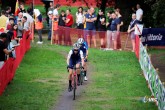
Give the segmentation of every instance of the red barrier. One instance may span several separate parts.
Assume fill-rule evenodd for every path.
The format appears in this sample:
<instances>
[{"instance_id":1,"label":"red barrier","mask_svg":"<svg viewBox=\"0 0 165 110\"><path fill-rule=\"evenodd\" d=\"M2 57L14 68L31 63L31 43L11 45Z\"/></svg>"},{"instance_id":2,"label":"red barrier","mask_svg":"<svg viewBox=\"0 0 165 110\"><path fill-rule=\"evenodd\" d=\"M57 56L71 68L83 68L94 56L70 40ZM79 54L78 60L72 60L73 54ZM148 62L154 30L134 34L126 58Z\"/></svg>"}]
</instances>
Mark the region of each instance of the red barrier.
<instances>
[{"instance_id":1,"label":"red barrier","mask_svg":"<svg viewBox=\"0 0 165 110\"><path fill-rule=\"evenodd\" d=\"M10 58L5 62L3 66L0 70L0 95L2 94L7 85L13 78L15 74L16 70L21 62L25 53L30 49L30 41L29 32L24 32L23 37L20 41L20 46L19 46L15 48L16 54L16 58L14 59L15 58Z\"/></svg>"},{"instance_id":2,"label":"red barrier","mask_svg":"<svg viewBox=\"0 0 165 110\"><path fill-rule=\"evenodd\" d=\"M135 44L135 52L136 56L138 59L139 61L139 55L140 43L140 39L138 35L136 35Z\"/></svg>"},{"instance_id":3,"label":"red barrier","mask_svg":"<svg viewBox=\"0 0 165 110\"><path fill-rule=\"evenodd\" d=\"M52 43L58 44L61 45L71 45L75 42L76 42L78 38L84 38L87 43L90 44L91 47L95 47L94 44L94 39L96 42L96 47L99 48L101 47L104 48L107 46L107 31L101 31L91 30L79 29L66 27L60 26L58 26L58 30L54 31L54 33ZM127 34L124 32L120 32L121 35L121 39L122 47L124 47L126 39L127 39ZM113 46L113 42L111 42L111 49ZM131 43L128 43L129 47L131 47Z\"/></svg>"}]
</instances>

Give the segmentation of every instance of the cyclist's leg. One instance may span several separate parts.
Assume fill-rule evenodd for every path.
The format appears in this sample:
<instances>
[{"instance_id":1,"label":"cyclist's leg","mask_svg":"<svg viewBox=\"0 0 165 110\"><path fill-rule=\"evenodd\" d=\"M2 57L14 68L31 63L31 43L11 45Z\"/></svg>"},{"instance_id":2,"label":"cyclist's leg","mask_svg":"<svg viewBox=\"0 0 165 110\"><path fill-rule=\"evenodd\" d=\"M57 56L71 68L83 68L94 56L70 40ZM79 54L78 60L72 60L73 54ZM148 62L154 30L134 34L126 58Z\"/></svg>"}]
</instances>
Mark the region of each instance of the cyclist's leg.
<instances>
[{"instance_id":1,"label":"cyclist's leg","mask_svg":"<svg viewBox=\"0 0 165 110\"><path fill-rule=\"evenodd\" d=\"M69 63L69 75L68 80L69 78L69 84L68 91L70 92L72 89L72 78L73 70L73 66L74 64L72 60L70 60Z\"/></svg>"},{"instance_id":2,"label":"cyclist's leg","mask_svg":"<svg viewBox=\"0 0 165 110\"><path fill-rule=\"evenodd\" d=\"M87 81L87 59L85 59L84 62L84 80Z\"/></svg>"}]
</instances>

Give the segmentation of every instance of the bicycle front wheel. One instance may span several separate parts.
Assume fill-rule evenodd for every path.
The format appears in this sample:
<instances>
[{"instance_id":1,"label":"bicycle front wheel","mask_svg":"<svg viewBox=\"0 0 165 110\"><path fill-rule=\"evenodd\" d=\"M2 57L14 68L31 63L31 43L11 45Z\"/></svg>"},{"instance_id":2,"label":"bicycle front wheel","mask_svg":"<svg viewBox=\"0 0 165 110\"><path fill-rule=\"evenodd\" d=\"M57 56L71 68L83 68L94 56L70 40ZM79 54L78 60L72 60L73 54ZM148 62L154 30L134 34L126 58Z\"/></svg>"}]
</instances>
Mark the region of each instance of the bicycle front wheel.
<instances>
[{"instance_id":1,"label":"bicycle front wheel","mask_svg":"<svg viewBox=\"0 0 165 110\"><path fill-rule=\"evenodd\" d=\"M76 76L74 76L74 81L73 94L73 100L75 100L76 88Z\"/></svg>"}]
</instances>

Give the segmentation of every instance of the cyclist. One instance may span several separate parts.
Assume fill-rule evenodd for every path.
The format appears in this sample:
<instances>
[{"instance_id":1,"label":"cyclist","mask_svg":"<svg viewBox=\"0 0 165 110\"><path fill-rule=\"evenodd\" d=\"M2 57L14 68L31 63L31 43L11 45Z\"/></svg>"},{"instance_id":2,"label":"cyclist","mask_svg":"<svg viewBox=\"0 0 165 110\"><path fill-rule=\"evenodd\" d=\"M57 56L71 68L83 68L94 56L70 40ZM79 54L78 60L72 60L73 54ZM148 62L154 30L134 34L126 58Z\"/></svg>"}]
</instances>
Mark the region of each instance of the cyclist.
<instances>
[{"instance_id":1,"label":"cyclist","mask_svg":"<svg viewBox=\"0 0 165 110\"><path fill-rule=\"evenodd\" d=\"M83 53L79 48L79 44L77 43L76 42L73 46L73 47L69 52L67 59L68 68L69 70L69 85L68 90L69 92L72 91L72 86L71 81L72 83L71 79L72 81L73 68L76 64L76 68L79 68L80 66L80 62L82 62L82 66L84 66L84 60ZM78 86L80 83L79 84L80 80L80 70L78 69L76 69L76 71L78 78L78 84L79 82Z\"/></svg>"},{"instance_id":2,"label":"cyclist","mask_svg":"<svg viewBox=\"0 0 165 110\"><path fill-rule=\"evenodd\" d=\"M83 38L79 38L77 42L80 46L80 50L83 52L84 60L84 80L87 81L87 75L86 77L87 71L87 64L86 64L88 56L88 46L86 40L85 42Z\"/></svg>"}]
</instances>

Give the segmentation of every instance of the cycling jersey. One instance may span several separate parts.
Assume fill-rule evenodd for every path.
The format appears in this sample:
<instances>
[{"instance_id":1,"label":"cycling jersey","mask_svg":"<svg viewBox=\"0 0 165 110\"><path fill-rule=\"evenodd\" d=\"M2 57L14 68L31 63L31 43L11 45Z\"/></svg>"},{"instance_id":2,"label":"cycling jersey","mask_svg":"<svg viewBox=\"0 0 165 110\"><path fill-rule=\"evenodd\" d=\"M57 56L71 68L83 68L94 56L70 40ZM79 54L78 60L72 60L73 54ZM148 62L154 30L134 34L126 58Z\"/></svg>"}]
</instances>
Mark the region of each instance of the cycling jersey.
<instances>
[{"instance_id":1,"label":"cycling jersey","mask_svg":"<svg viewBox=\"0 0 165 110\"><path fill-rule=\"evenodd\" d=\"M75 65L81 62L81 58L82 60L84 58L83 54L84 53L80 50L79 49L77 54L74 53L74 50L70 50L69 55L68 53L69 64L69 68L72 68L73 70L74 65Z\"/></svg>"},{"instance_id":2,"label":"cycling jersey","mask_svg":"<svg viewBox=\"0 0 165 110\"><path fill-rule=\"evenodd\" d=\"M88 46L86 42L85 42L81 45L80 49L83 53L84 58L86 55L86 51L88 50Z\"/></svg>"}]
</instances>

